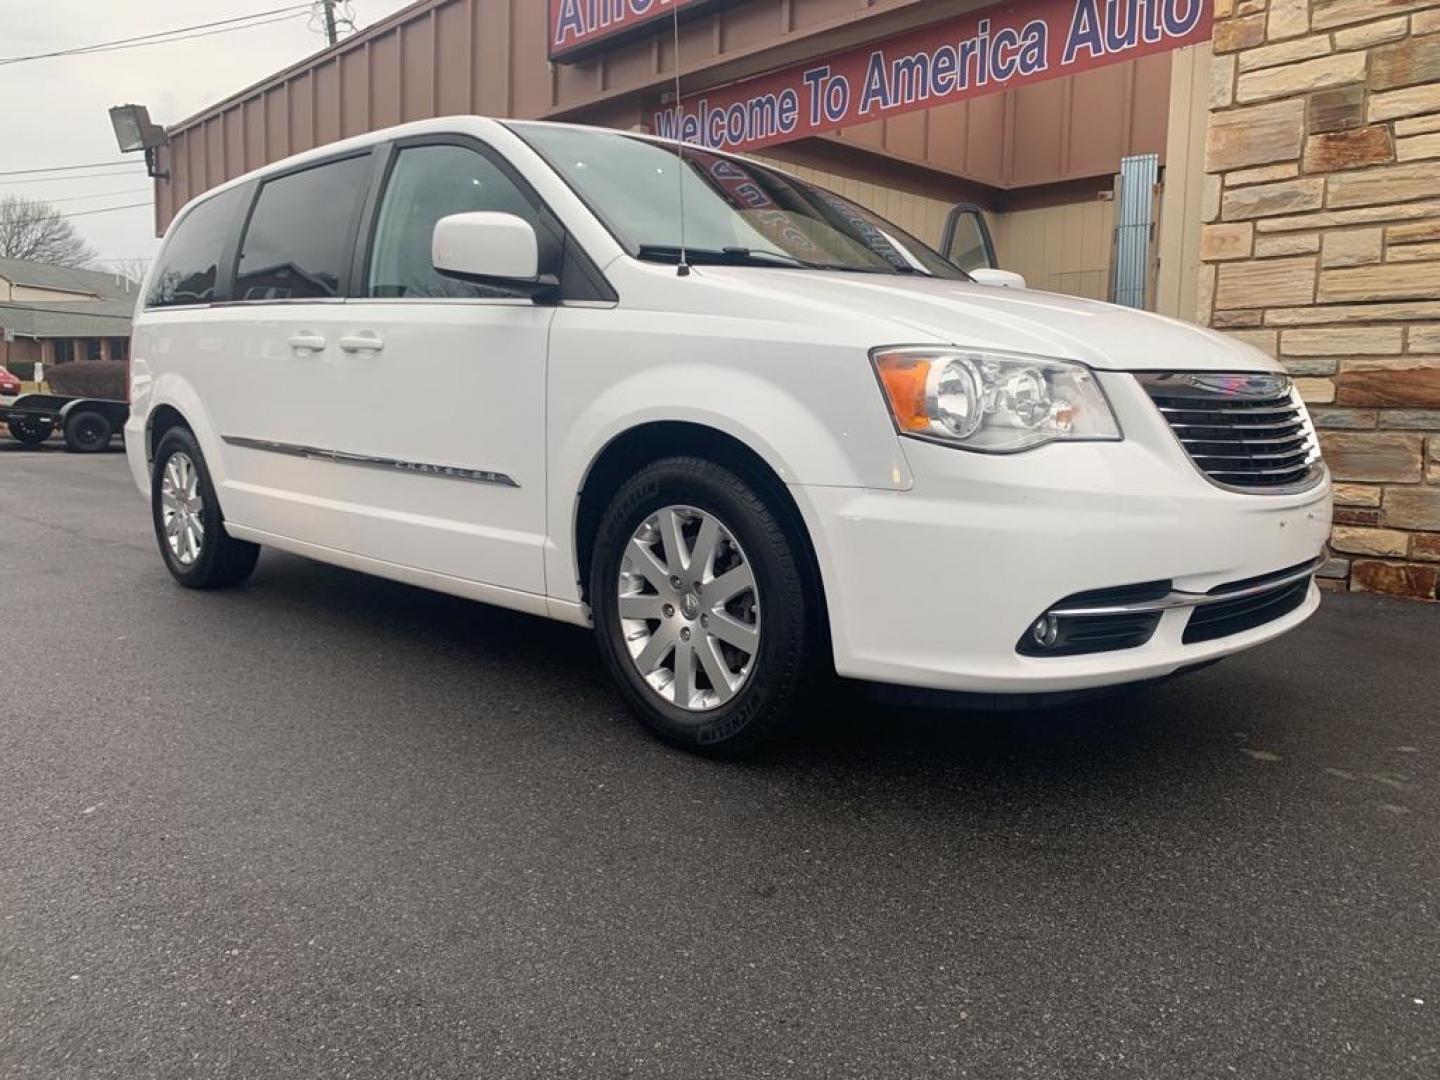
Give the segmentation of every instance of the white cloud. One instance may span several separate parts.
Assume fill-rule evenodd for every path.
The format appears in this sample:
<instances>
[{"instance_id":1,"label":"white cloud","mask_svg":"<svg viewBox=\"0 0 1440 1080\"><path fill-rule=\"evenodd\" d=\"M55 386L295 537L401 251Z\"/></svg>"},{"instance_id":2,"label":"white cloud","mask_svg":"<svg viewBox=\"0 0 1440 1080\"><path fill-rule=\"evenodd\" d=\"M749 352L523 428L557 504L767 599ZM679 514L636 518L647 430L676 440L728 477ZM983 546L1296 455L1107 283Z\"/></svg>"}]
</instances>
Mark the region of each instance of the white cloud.
<instances>
[{"instance_id":1,"label":"white cloud","mask_svg":"<svg viewBox=\"0 0 1440 1080\"><path fill-rule=\"evenodd\" d=\"M252 29L142 48L0 66L0 172L120 159L107 113L109 106L132 102L146 105L155 121L163 125L181 120L318 50L325 42L302 17ZM287 6L287 0L213 0L201 6L185 0L0 0L0 55L9 57L83 46L246 15ZM3 184L0 193L69 200L56 208L70 212L148 200L150 184L136 154L125 156L138 165L110 177ZM151 210L142 208L74 218L74 224L104 259L150 257L157 247ZM408 0L351 0L358 24L363 27L400 9Z\"/></svg>"}]
</instances>

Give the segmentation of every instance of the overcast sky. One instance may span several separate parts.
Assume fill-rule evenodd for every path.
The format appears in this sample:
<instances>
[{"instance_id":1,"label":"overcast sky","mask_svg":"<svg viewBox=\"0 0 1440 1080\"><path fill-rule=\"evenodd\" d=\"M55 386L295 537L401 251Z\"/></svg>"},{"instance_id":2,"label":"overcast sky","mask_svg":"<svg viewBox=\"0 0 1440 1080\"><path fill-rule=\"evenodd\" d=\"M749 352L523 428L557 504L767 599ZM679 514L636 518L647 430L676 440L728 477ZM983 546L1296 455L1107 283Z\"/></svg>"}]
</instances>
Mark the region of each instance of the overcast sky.
<instances>
[{"instance_id":1,"label":"overcast sky","mask_svg":"<svg viewBox=\"0 0 1440 1080\"><path fill-rule=\"evenodd\" d=\"M97 54L0 65L0 172L121 160L107 113L109 106L132 102L148 106L152 119L163 125L178 121L325 46L323 36L309 27L304 14L265 26L173 43ZM0 0L0 58L55 51L154 33L287 7L295 0L113 0ZM0 196L13 193L54 200L59 211L73 213L152 199L139 153L124 156L133 166L107 176L15 183L20 177L0 176ZM74 217L71 221L104 259L150 258L156 250L152 210L147 207ZM363 28L406 5L407 0L350 0L357 25Z\"/></svg>"}]
</instances>

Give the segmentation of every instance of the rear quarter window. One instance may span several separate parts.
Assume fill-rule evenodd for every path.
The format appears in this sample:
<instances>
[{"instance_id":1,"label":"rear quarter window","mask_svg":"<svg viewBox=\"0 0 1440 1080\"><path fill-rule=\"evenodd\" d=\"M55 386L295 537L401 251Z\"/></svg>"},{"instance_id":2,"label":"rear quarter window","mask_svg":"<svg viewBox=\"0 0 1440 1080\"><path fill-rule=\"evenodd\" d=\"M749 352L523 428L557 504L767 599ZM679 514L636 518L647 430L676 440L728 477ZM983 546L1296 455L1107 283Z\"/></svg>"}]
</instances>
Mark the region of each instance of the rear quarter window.
<instances>
[{"instance_id":1,"label":"rear quarter window","mask_svg":"<svg viewBox=\"0 0 1440 1080\"><path fill-rule=\"evenodd\" d=\"M149 308L211 303L215 300L222 253L234 227L247 189L242 186L227 190L196 204L179 221L159 257L146 299Z\"/></svg>"}]
</instances>

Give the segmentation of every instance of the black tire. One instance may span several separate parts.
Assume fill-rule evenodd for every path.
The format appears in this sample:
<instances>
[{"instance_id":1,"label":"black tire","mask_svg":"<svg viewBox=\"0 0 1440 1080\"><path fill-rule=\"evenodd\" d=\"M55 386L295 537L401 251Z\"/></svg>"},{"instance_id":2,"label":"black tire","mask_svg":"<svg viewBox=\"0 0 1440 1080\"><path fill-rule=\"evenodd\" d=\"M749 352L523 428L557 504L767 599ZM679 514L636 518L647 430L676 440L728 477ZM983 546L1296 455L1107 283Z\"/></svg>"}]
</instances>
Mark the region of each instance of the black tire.
<instances>
[{"instance_id":1,"label":"black tire","mask_svg":"<svg viewBox=\"0 0 1440 1080\"><path fill-rule=\"evenodd\" d=\"M10 435L17 441L27 448L35 448L44 443L54 431L54 423L47 419L32 417L15 417L8 421L7 425Z\"/></svg>"},{"instance_id":2,"label":"black tire","mask_svg":"<svg viewBox=\"0 0 1440 1080\"><path fill-rule=\"evenodd\" d=\"M208 589L231 587L245 581L255 569L260 550L258 545L231 537L225 530L223 515L201 451L192 433L184 428L176 427L164 434L156 453L152 469L152 519L158 545L167 568L176 581L187 588ZM162 494L165 471L170 461L177 453L182 453L189 459L198 475L197 488L202 504L198 517L203 527L199 553L187 564L173 551L167 538Z\"/></svg>"},{"instance_id":3,"label":"black tire","mask_svg":"<svg viewBox=\"0 0 1440 1080\"><path fill-rule=\"evenodd\" d=\"M645 466L619 489L604 512L594 546L589 579L589 595L601 657L640 721L660 739L688 751L732 759L751 753L793 725L801 689L811 684L823 639L818 587L812 582L804 540L762 492L762 488L728 468L704 459L674 456ZM718 519L743 549L755 578L761 631L749 674L732 698L705 711L690 711L667 700L641 675L626 645L619 609L618 583L627 544L649 517L667 506L688 506Z\"/></svg>"},{"instance_id":4,"label":"black tire","mask_svg":"<svg viewBox=\"0 0 1440 1080\"><path fill-rule=\"evenodd\" d=\"M97 453L109 447L114 430L111 420L101 412L86 409L76 411L66 417L64 434L67 450L76 453Z\"/></svg>"}]
</instances>

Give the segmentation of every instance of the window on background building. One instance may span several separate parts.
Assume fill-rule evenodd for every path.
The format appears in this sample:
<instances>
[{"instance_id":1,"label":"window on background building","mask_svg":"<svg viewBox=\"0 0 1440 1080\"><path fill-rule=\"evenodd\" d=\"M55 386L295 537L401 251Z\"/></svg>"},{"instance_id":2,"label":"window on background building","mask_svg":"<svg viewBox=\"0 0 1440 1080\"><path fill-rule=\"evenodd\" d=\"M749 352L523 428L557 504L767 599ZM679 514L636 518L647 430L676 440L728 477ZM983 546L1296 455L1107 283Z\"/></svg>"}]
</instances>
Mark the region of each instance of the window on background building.
<instances>
[{"instance_id":1,"label":"window on background building","mask_svg":"<svg viewBox=\"0 0 1440 1080\"><path fill-rule=\"evenodd\" d=\"M71 362L74 358L74 343L69 339L54 339L53 344L53 361L58 364Z\"/></svg>"},{"instance_id":2,"label":"window on background building","mask_svg":"<svg viewBox=\"0 0 1440 1080\"><path fill-rule=\"evenodd\" d=\"M242 243L235 294L237 299L251 301L330 298L340 295L351 232L370 168L369 155L332 162L264 183Z\"/></svg>"},{"instance_id":3,"label":"window on background building","mask_svg":"<svg viewBox=\"0 0 1440 1080\"><path fill-rule=\"evenodd\" d=\"M100 361L102 358L102 344L101 339L87 339L85 343L86 359L91 362Z\"/></svg>"},{"instance_id":4,"label":"window on background building","mask_svg":"<svg viewBox=\"0 0 1440 1080\"><path fill-rule=\"evenodd\" d=\"M128 359L128 346L129 338L109 338L109 353L112 360L124 360Z\"/></svg>"}]
</instances>

